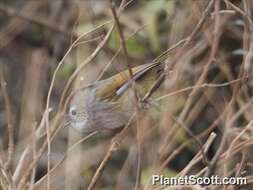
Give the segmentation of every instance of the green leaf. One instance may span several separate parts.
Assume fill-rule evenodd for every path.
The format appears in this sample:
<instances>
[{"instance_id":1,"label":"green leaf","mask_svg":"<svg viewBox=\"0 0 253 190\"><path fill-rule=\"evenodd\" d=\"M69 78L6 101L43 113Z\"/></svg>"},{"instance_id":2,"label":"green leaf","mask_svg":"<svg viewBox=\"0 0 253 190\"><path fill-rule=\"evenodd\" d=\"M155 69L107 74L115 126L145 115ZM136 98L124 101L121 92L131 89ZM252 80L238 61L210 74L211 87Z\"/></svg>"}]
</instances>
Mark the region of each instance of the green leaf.
<instances>
[{"instance_id":1,"label":"green leaf","mask_svg":"<svg viewBox=\"0 0 253 190\"><path fill-rule=\"evenodd\" d=\"M126 47L128 52L130 56L136 57L143 56L146 52L146 47L140 42L139 42L137 38L133 37L129 39L128 39L126 43Z\"/></svg>"},{"instance_id":2,"label":"green leaf","mask_svg":"<svg viewBox=\"0 0 253 190\"><path fill-rule=\"evenodd\" d=\"M126 46L128 54L132 57L139 57L145 55L146 51L147 51L145 45L140 42L140 40L138 40L138 36L137 35L127 39L126 40ZM119 49L121 45L121 42L119 33L117 31L113 31L110 38L109 37L108 45L111 49L115 50L115 51Z\"/></svg>"}]
</instances>

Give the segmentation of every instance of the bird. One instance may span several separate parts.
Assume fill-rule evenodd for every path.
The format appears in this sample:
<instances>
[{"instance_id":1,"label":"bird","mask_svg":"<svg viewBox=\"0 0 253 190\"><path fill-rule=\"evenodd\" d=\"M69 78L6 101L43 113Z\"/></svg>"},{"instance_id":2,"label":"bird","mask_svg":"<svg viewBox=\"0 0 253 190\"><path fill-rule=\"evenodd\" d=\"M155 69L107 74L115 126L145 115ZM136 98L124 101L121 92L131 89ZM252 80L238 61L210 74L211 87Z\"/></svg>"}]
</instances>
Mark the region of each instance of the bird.
<instances>
[{"instance_id":1,"label":"bird","mask_svg":"<svg viewBox=\"0 0 253 190\"><path fill-rule=\"evenodd\" d=\"M82 88L77 89L74 93L73 97L71 98L68 113L68 119L72 127L77 130L83 132L91 132L96 131L111 130L122 127L128 122L135 109L136 103L136 94L140 99L143 98L148 91L162 74L164 67L162 63L159 62L155 63L149 63L138 66L132 68L132 76L130 76L129 70L122 71L110 77L93 83ZM155 91L152 95L157 96L161 91ZM135 81L134 82L135 91L133 90L131 80ZM160 84L157 88L161 88Z\"/></svg>"}]
</instances>

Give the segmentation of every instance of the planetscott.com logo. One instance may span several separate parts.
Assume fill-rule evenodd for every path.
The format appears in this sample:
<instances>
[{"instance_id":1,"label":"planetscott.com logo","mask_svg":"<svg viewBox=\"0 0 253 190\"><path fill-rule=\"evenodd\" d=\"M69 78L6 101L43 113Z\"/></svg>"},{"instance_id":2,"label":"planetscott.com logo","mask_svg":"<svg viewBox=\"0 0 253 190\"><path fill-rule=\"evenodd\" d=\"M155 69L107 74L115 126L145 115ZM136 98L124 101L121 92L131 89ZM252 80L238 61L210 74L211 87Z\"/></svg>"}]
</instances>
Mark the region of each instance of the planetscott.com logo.
<instances>
[{"instance_id":1,"label":"planetscott.com logo","mask_svg":"<svg viewBox=\"0 0 253 190\"><path fill-rule=\"evenodd\" d=\"M192 175L181 177L165 177L162 175L153 175L152 178L152 184L155 185L159 184L162 185L246 185L247 183L247 178L245 177L221 177L217 176L205 177L200 177Z\"/></svg>"}]
</instances>

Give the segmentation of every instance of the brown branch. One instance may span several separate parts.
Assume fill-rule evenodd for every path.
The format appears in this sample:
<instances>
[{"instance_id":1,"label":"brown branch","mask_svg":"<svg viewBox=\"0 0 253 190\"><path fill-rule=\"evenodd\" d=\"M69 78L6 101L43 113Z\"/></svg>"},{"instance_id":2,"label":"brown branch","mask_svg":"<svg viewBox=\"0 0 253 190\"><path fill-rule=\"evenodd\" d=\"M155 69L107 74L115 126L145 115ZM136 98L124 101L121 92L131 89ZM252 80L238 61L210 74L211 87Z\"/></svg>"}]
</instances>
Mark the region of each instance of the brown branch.
<instances>
[{"instance_id":1,"label":"brown branch","mask_svg":"<svg viewBox=\"0 0 253 190\"><path fill-rule=\"evenodd\" d=\"M241 137L245 132L251 128L253 124L253 120L251 121L250 121L244 129L236 136L230 144L230 146L228 148L225 158L226 161L228 161L228 159L231 155L232 150L236 143ZM225 177L227 173L227 167L225 167Z\"/></svg>"},{"instance_id":2,"label":"brown branch","mask_svg":"<svg viewBox=\"0 0 253 190\"><path fill-rule=\"evenodd\" d=\"M99 53L103 48L106 44L109 39L110 36L114 28L114 23L108 31L106 35L103 39L97 46L96 48L91 55L84 60L76 69L74 72L69 78L65 87L62 93L62 95L60 101L59 107L62 108L63 104L63 100L64 101L68 91L71 85L79 72L89 63L96 58ZM59 69L61 65L59 64L58 70ZM63 64L63 60L65 60L64 58L62 61Z\"/></svg>"},{"instance_id":3,"label":"brown branch","mask_svg":"<svg viewBox=\"0 0 253 190\"><path fill-rule=\"evenodd\" d=\"M173 118L186 132L187 133L188 133L197 144L199 148L200 152L202 155L203 161L205 165L206 163L206 165L209 169L210 165L209 161L205 153L205 151L201 142L198 138L198 137L194 135L191 131L191 130L181 122L177 120L177 119L173 117Z\"/></svg>"},{"instance_id":4,"label":"brown branch","mask_svg":"<svg viewBox=\"0 0 253 190\"><path fill-rule=\"evenodd\" d=\"M183 55L185 50L194 39L203 25L205 21L210 13L214 3L214 0L211 0L208 5L203 14L200 20L194 29L189 36L185 39L181 41L176 44L176 47L182 43L183 43L182 47L181 48L176 54L173 60L171 61L166 61L168 62L164 70L165 73L159 76L159 78L157 79L149 90L144 99L142 100L145 101L151 96L154 91L155 93L155 89L157 86L166 75L166 71L167 73L176 63L179 59ZM169 50L172 49L174 49L174 45L171 49L170 47Z\"/></svg>"},{"instance_id":5,"label":"brown branch","mask_svg":"<svg viewBox=\"0 0 253 190\"><path fill-rule=\"evenodd\" d=\"M129 58L126 46L125 40L121 27L118 16L116 12L115 4L113 0L111 0L111 8L113 15L114 20L118 30L120 37L120 41L122 46L125 59L125 62L128 68L128 69L131 79L133 78L133 73L131 68L129 64Z\"/></svg>"},{"instance_id":6,"label":"brown branch","mask_svg":"<svg viewBox=\"0 0 253 190\"><path fill-rule=\"evenodd\" d=\"M88 186L87 190L92 190L96 187L95 186L105 167L111 157L113 153L114 152L119 148L120 144L123 139L124 136L132 122L136 116L136 113L134 113L131 117L128 122L124 127L119 134L118 134L112 139L111 144L107 152L99 166L96 171L92 178L92 179Z\"/></svg>"},{"instance_id":7,"label":"brown branch","mask_svg":"<svg viewBox=\"0 0 253 190\"><path fill-rule=\"evenodd\" d=\"M45 125L46 117L46 113L49 108L50 103L50 99L54 84L56 76L57 73L60 68L71 51L78 41L88 34L98 29L106 24L108 24L108 22L106 23L101 25L85 33L78 37L73 44L72 44L67 52L59 63L53 75L53 77L50 86L47 98L47 104L46 106L47 108L38 127L36 131L36 141L37 141L42 138L45 134L43 134L43 130ZM14 181L17 181L20 176L21 170L23 169L23 165L25 161L32 151L30 143L26 148L23 152L18 165L17 166L13 175ZM64 115L64 113L66 109L66 104L63 105L63 113L61 113L58 114L55 118L54 124L50 127L54 133L56 130L55 134L57 134L57 122L59 121L60 115ZM103 46L100 43L97 48L93 54L91 55L93 56L100 51ZM36 158L35 161L33 161L31 165L35 165L42 153L40 154L38 153ZM46 147L46 143L42 145L41 149L47 148ZM26 169L29 171L28 174L31 170L30 168ZM62 95L62 99L63 101L64 94ZM52 140L53 137L49 139Z\"/></svg>"},{"instance_id":8,"label":"brown branch","mask_svg":"<svg viewBox=\"0 0 253 190\"><path fill-rule=\"evenodd\" d=\"M102 172L104 169L107 163L111 157L113 153L113 152L117 150L117 144L116 142L112 142L112 143L103 160L97 169L96 172L93 177L87 189L87 190L91 190L94 189L95 186L99 178L102 174Z\"/></svg>"},{"instance_id":9,"label":"brown branch","mask_svg":"<svg viewBox=\"0 0 253 190\"><path fill-rule=\"evenodd\" d=\"M194 165L200 161L204 159L207 159L205 154L206 154L211 145L216 137L217 136L216 133L211 133L205 142L203 146L201 144L202 150L200 148L200 151L196 154L185 168L181 171L179 175L176 176L185 176L189 171L192 167ZM208 162L207 168L208 167L210 167Z\"/></svg>"},{"instance_id":10,"label":"brown branch","mask_svg":"<svg viewBox=\"0 0 253 190\"><path fill-rule=\"evenodd\" d=\"M51 134L41 147L36 156L36 157L29 166L23 174L23 175L19 181L19 179L21 172L22 168L24 168L25 160L31 156L32 148L30 144L28 144L21 157L16 168L13 176L14 180L14 181L18 183L18 187L23 187L26 183L27 178L30 174L47 146L48 141L51 142L54 137L58 132L61 128L58 124L59 124L60 120L64 114L65 113L59 112L56 116L50 127L51 133ZM55 80L56 74L63 63L68 54L69 54L77 42L82 38L88 34L101 27L108 23L109 22L106 23L101 25L95 28L80 36L76 40L69 49L65 55L59 63L53 75L53 78L51 82L50 87L47 98L47 102L45 112L41 121L36 131L36 141L37 141L43 137L43 131L45 125L46 127L46 119L47 113L49 110L50 101L51 95ZM99 44L97 48L93 54L92 53L93 58L99 52L103 46L102 44ZM107 32L109 33L107 37L103 43L105 44L111 32ZM89 58L89 62L93 59ZM80 71L80 68L76 68L79 69Z\"/></svg>"},{"instance_id":11,"label":"brown branch","mask_svg":"<svg viewBox=\"0 0 253 190\"><path fill-rule=\"evenodd\" d=\"M219 39L220 35L220 16L219 14L215 14L214 29L213 37L214 37L213 43L211 48L211 52L208 60L205 66L201 75L196 83L196 87L197 86L203 83L207 75L209 69L211 65L215 59L218 52ZM193 100L193 97L198 93L198 89L193 89L189 95L189 97L186 102L183 110L180 114L179 120L183 121L187 115L189 109L192 104ZM220 2L219 0L215 0L214 2L216 9L215 7L215 12L218 12L220 8ZM218 8L217 6L218 4Z\"/></svg>"},{"instance_id":12,"label":"brown branch","mask_svg":"<svg viewBox=\"0 0 253 190\"><path fill-rule=\"evenodd\" d=\"M253 78L251 77L245 76L247 77L240 78L230 81L223 83L218 84L210 83L206 83L196 86L197 85L186 87L184 88L170 93L166 94L155 99L155 101L160 101L171 96L172 96L185 92L195 89L210 88L219 88L229 86L233 84L235 84L245 80L246 79Z\"/></svg>"},{"instance_id":13,"label":"brown branch","mask_svg":"<svg viewBox=\"0 0 253 190\"><path fill-rule=\"evenodd\" d=\"M7 161L5 164L5 169L8 170L11 164L12 158L13 158L14 148L14 132L11 109L10 101L7 90L6 88L7 84L4 77L4 73L2 69L1 69L0 73L0 77L1 89L3 94L5 106L7 122L8 136L8 156Z\"/></svg>"},{"instance_id":14,"label":"brown branch","mask_svg":"<svg viewBox=\"0 0 253 190\"><path fill-rule=\"evenodd\" d=\"M33 169L36 165L41 157L46 148L48 144L48 141L46 140L44 140L42 145L36 155L36 156L30 164L28 168L24 171L22 176L18 184L18 189L22 189L26 183L26 181L30 174L33 170ZM56 136L61 128L61 127L56 128L56 127L53 128L56 130L52 131L50 138L50 144L52 141ZM56 126L58 121L60 120L60 116L58 114L58 119L55 120L55 123L52 124L52 126ZM29 148L24 151L26 151L30 152L31 147L27 147ZM63 127L69 125L69 123L66 123ZM21 156L25 156L28 154L25 154ZM36 140L38 140L37 138Z\"/></svg>"},{"instance_id":15,"label":"brown branch","mask_svg":"<svg viewBox=\"0 0 253 190\"><path fill-rule=\"evenodd\" d=\"M162 61L161 58L163 58L165 55L167 59L167 56L170 52L174 50L188 41L188 38L184 38L186 39L181 40L174 44L158 56L151 62L158 62Z\"/></svg>"},{"instance_id":16,"label":"brown branch","mask_svg":"<svg viewBox=\"0 0 253 190\"><path fill-rule=\"evenodd\" d=\"M63 158L48 172L50 173L48 173L35 183L36 188L37 187L44 182L45 179L46 181L47 175L51 175L64 161L67 157L68 153L69 155L72 151L74 149L80 144L87 140L98 133L97 131L94 131L83 138L79 140L79 141L72 145L70 147L67 151L67 154L65 154Z\"/></svg>"},{"instance_id":17,"label":"brown branch","mask_svg":"<svg viewBox=\"0 0 253 190\"><path fill-rule=\"evenodd\" d=\"M156 171L152 173L160 174L168 165L171 161L173 159L185 148L191 144L189 143L193 143L194 139L191 137L184 142L177 148L164 160L160 166L157 171ZM204 145L204 152L208 152L207 151L216 137L217 135L215 133L211 133L207 139ZM150 179L144 187L144 189L148 189L148 188L151 184L151 180ZM202 135L197 135L196 138L200 138L201 136ZM195 163L195 160L194 161Z\"/></svg>"},{"instance_id":18,"label":"brown branch","mask_svg":"<svg viewBox=\"0 0 253 190\"><path fill-rule=\"evenodd\" d=\"M218 12L220 11L220 0L215 0L215 10L216 14L215 15L214 32L214 43L211 50L211 55L209 60L211 65L211 63L216 57L216 56L218 52L219 41L220 33L220 16ZM216 163L225 146L225 144L227 137L227 127L225 127L220 145L218 149L210 162L210 166L206 172L205 172L204 176L209 176L213 171L216 166ZM232 97L231 101L233 99Z\"/></svg>"},{"instance_id":19,"label":"brown branch","mask_svg":"<svg viewBox=\"0 0 253 190\"><path fill-rule=\"evenodd\" d=\"M218 50L218 46L220 34L219 30L220 23L219 14L215 14L214 32L213 36L214 38L214 42L212 45L211 52L208 60L205 66L201 75L196 83L196 87L197 86L201 85L204 81L208 72L209 69L215 58L216 54ZM181 56L183 56L184 51L189 42L193 40L195 36L203 24L210 12L216 0L214 1L210 1L201 18L201 19L196 27L189 37L189 41L187 41L182 48L181 51L179 51L175 57L176 59L170 64L174 65ZM193 89L190 93L184 105L184 107L179 116L179 121L184 121L187 116L187 114L189 111L195 96L198 92L198 89ZM171 137L172 139L171 134L168 134L165 139L164 143L165 144L161 146L163 150L167 146L167 142ZM177 127L177 123L172 126L173 129ZM167 66L166 70L170 68L168 67Z\"/></svg>"},{"instance_id":20,"label":"brown branch","mask_svg":"<svg viewBox=\"0 0 253 190\"><path fill-rule=\"evenodd\" d=\"M137 118L137 123L136 127L137 131L137 147L138 151L137 162L137 174L135 188L136 190L139 189L140 180L141 174L141 144L140 140L139 123L139 117L138 104L139 98L138 100L137 92L133 78L133 73L131 67L129 63L129 58L126 46L126 43L121 26L119 20L116 10L115 6L115 2L112 0L111 1L111 9L113 14L114 20L118 30L120 37L121 46L123 49L123 53L125 58L125 62L127 66L129 73L130 77L130 81L132 89L134 94L135 102L135 106Z\"/></svg>"},{"instance_id":21,"label":"brown branch","mask_svg":"<svg viewBox=\"0 0 253 190\"><path fill-rule=\"evenodd\" d=\"M212 168L211 170L207 170L204 176L209 176L212 172L216 166L217 161L219 158L225 146L226 141L227 137L228 127L230 127L229 125L225 125L225 127L224 131L220 145L213 158L212 159L211 164ZM240 83L237 83L233 89L232 97L228 105L228 111L229 117L231 116L232 105L233 106L235 102L235 98L237 95L241 87L240 88ZM238 12L245 18L246 18L250 25L252 24L252 22L248 17L242 10L235 6L230 2L226 0L224 2L231 6L234 10ZM244 72L244 68L241 67L239 74L239 78L243 76ZM226 173L227 165L227 163L226 162L224 166L225 170L225 174ZM231 144L229 151L230 153L231 149L232 145ZM247 60L247 56L246 55L245 61ZM227 186L224 187L227 188ZM250 53L249 51L248 53ZM243 64L245 64L244 62Z\"/></svg>"},{"instance_id":22,"label":"brown branch","mask_svg":"<svg viewBox=\"0 0 253 190\"><path fill-rule=\"evenodd\" d=\"M250 17L248 16L250 15L248 15L242 10L238 7L229 1L228 0L224 0L224 2L228 5L234 10L240 14L245 20L246 18L246 22L247 20L250 26L250 29L253 30L253 23Z\"/></svg>"},{"instance_id":23,"label":"brown branch","mask_svg":"<svg viewBox=\"0 0 253 190\"><path fill-rule=\"evenodd\" d=\"M191 33L187 38L180 51L178 52L173 60L173 61L170 62L170 67L167 67L167 69L172 68L176 63L179 58L183 55L185 50L194 39L197 35L199 31L202 27L206 20L212 9L214 4L214 0L211 0L207 6L201 17L201 18L194 29Z\"/></svg>"}]
</instances>

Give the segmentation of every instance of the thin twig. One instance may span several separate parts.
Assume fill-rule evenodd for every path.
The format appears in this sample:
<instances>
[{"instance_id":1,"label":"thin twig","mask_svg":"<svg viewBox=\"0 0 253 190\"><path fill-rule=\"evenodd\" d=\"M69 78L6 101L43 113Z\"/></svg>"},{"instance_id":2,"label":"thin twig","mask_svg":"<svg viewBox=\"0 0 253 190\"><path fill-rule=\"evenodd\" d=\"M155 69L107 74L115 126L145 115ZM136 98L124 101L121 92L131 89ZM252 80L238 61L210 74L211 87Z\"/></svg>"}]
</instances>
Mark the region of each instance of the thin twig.
<instances>
[{"instance_id":1,"label":"thin twig","mask_svg":"<svg viewBox=\"0 0 253 190\"><path fill-rule=\"evenodd\" d=\"M231 142L226 155L225 160L228 161L232 151L232 149L235 145L235 144L245 132L251 128L253 124L253 119L252 121L248 123L246 127L234 138L232 142ZM225 174L224 174L226 177L228 170L227 172L227 168L226 166L224 170Z\"/></svg>"},{"instance_id":2,"label":"thin twig","mask_svg":"<svg viewBox=\"0 0 253 190\"><path fill-rule=\"evenodd\" d=\"M122 46L125 58L125 62L131 78L133 78L133 73L131 68L129 64L129 58L126 46L125 40L120 24L119 19L116 12L115 3L113 0L111 0L111 8L113 15L113 17L115 21L120 37L120 41Z\"/></svg>"},{"instance_id":3,"label":"thin twig","mask_svg":"<svg viewBox=\"0 0 253 190\"><path fill-rule=\"evenodd\" d=\"M47 177L47 175L51 175L64 161L67 157L68 154L70 154L72 150L73 150L80 144L89 139L93 136L97 134L99 132L95 131L82 138L83 139L81 139L77 142L75 144L71 145L67 151L67 154L65 154L63 158L50 170L48 174L44 176L39 180L37 181L35 185L37 186L41 184Z\"/></svg>"},{"instance_id":4,"label":"thin twig","mask_svg":"<svg viewBox=\"0 0 253 190\"><path fill-rule=\"evenodd\" d=\"M164 70L165 73L163 74L157 79L149 90L145 97L144 101L148 99L147 98L151 96L153 92L155 92L154 88L156 88L168 71L174 66L179 59L183 55L185 50L194 39L203 25L209 14L213 6L214 2L214 0L211 0L208 5L203 14L200 20L197 25L191 33L185 40L177 42L179 46L182 42L184 42L181 48L176 54L173 60L171 61L170 61L167 59L168 64L167 62L165 69ZM174 48L175 47L171 48L174 49ZM177 47L177 44L176 45Z\"/></svg>"},{"instance_id":5,"label":"thin twig","mask_svg":"<svg viewBox=\"0 0 253 190\"><path fill-rule=\"evenodd\" d=\"M30 173L36 165L42 155L45 150L46 146L47 148L47 142L48 144L47 140L45 140L37 153L35 158L30 164L28 168L24 171L22 176L20 180L18 185L18 189L22 189L26 183L27 178L29 177ZM51 133L52 135L52 137L50 137L50 144L51 142L55 137L58 133L61 128L62 127L57 127L59 128L55 128L57 129ZM27 149L24 150L29 152L32 151L29 148ZM52 125L55 126L56 126L56 125L59 120L55 120L56 124ZM63 126L65 126L69 125L69 123L67 123ZM26 154L22 155L24 156L28 155Z\"/></svg>"},{"instance_id":6,"label":"thin twig","mask_svg":"<svg viewBox=\"0 0 253 190\"><path fill-rule=\"evenodd\" d=\"M115 2L112 0L111 1L111 8L113 15L114 20L118 30L120 38L121 46L123 48L123 52L125 59L125 63L127 66L128 71L130 76L130 84L134 94L135 101L135 105L137 121L136 129L137 133L137 147L138 151L137 162L137 174L135 186L135 190L139 189L140 178L141 174L141 147L140 136L139 127L140 129L139 122L139 117L138 104L139 98L138 100L137 92L133 78L134 77L133 74L131 67L129 63L129 58L126 46L126 42L124 36L120 23L116 10Z\"/></svg>"},{"instance_id":7,"label":"thin twig","mask_svg":"<svg viewBox=\"0 0 253 190\"><path fill-rule=\"evenodd\" d=\"M192 167L194 165L200 161L202 156L202 160L204 155L206 157L205 155L213 142L217 135L215 133L211 133L210 135L203 146L202 150L199 151L189 163L180 173L178 176L185 176L189 171ZM205 166L208 168L209 166L210 165ZM208 158L203 158L206 159Z\"/></svg>"},{"instance_id":8,"label":"thin twig","mask_svg":"<svg viewBox=\"0 0 253 190\"><path fill-rule=\"evenodd\" d=\"M187 43L185 42L189 40L186 38L182 40L181 40L174 44L158 56L151 62L158 62L162 61L161 59L166 56L167 59L168 54L172 51L176 49L181 46L181 45Z\"/></svg>"},{"instance_id":9,"label":"thin twig","mask_svg":"<svg viewBox=\"0 0 253 190\"><path fill-rule=\"evenodd\" d=\"M115 136L112 140L111 144L107 152L99 166L96 170L95 174L93 176L91 181L88 186L87 190L92 190L94 189L97 182L100 176L101 176L104 169L107 163L111 157L113 153L114 152L119 148L120 144L123 139L123 137L127 131L130 125L136 116L136 113L133 113L133 114L126 125L124 127L120 133Z\"/></svg>"},{"instance_id":10,"label":"thin twig","mask_svg":"<svg viewBox=\"0 0 253 190\"><path fill-rule=\"evenodd\" d=\"M78 41L95 30L96 30L102 27L107 24L109 22L105 23L79 36L75 41L70 47L67 51L62 59L59 63L53 75L52 80L50 85L48 94L47 99L46 108L47 108L44 113L41 121L37 130L36 131L36 141L38 141L43 135L40 134L43 133L42 130L46 124L46 118L47 114L46 114L50 104L50 99L56 76L57 73L64 62L66 58L69 54ZM30 153L32 149L31 150L30 143L24 151L21 157L18 165L14 173L14 180L16 181L19 176L24 164L27 157ZM41 146L41 153L40 151L37 155L36 160L32 163L34 164L36 163L38 158L41 156L43 151L46 146L46 144L43 144L42 148ZM58 120L60 115L65 115L63 114L58 114L58 118L56 115L55 119L56 119L54 123L55 125L52 126L52 131L55 131L55 128L57 125ZM29 171L29 168L26 170ZM27 178L25 177L23 176L23 178Z\"/></svg>"},{"instance_id":11,"label":"thin twig","mask_svg":"<svg viewBox=\"0 0 253 190\"><path fill-rule=\"evenodd\" d=\"M107 42L114 28L114 24L113 24L103 39L97 46L96 48L89 57L88 57L81 63L78 66L74 72L69 78L65 87L62 93L61 99L60 102L59 107L62 108L64 100L66 96L67 92L69 89L72 83L76 77L78 73L80 73L81 70L96 57L103 48Z\"/></svg>"},{"instance_id":12,"label":"thin twig","mask_svg":"<svg viewBox=\"0 0 253 190\"><path fill-rule=\"evenodd\" d=\"M228 0L224 0L224 2L228 5L234 10L237 12L249 22L251 30L253 29L253 23L250 17L248 16L250 15L248 15L242 10L238 7L229 1Z\"/></svg>"},{"instance_id":13,"label":"thin twig","mask_svg":"<svg viewBox=\"0 0 253 190\"><path fill-rule=\"evenodd\" d=\"M182 127L193 139L197 144L200 150L200 152L202 155L203 160L204 164L206 164L207 167L210 167L210 164L208 159L205 153L207 152L204 149L202 144L198 138L190 131L188 127L183 124L183 123L179 121L175 118L173 118L181 127L182 125Z\"/></svg>"},{"instance_id":14,"label":"thin twig","mask_svg":"<svg viewBox=\"0 0 253 190\"><path fill-rule=\"evenodd\" d=\"M7 90L6 88L7 84L4 77L4 73L2 69L1 68L0 75L1 91L2 91L4 99L6 114L7 121L8 137L8 157L6 162L5 165L6 170L8 170L11 164L12 158L13 158L14 148L14 130L13 126L12 117L10 101Z\"/></svg>"},{"instance_id":15,"label":"thin twig","mask_svg":"<svg viewBox=\"0 0 253 190\"><path fill-rule=\"evenodd\" d=\"M242 81L249 78L250 77L244 77L242 78L236 79L228 82L217 84L210 83L206 83L196 86L197 85L187 87L170 93L166 94L155 99L155 101L160 101L171 96L172 96L185 92L189 91L193 89L211 88L219 88L229 86L232 84L234 84Z\"/></svg>"},{"instance_id":16,"label":"thin twig","mask_svg":"<svg viewBox=\"0 0 253 190\"><path fill-rule=\"evenodd\" d=\"M32 148L33 156L33 161L36 157L36 134L35 136L36 127L37 123L34 123L32 126L32 146L33 144ZM30 178L30 188L28 189L33 190L34 188L34 186L36 174L37 169L36 171L36 167L34 167Z\"/></svg>"},{"instance_id":17,"label":"thin twig","mask_svg":"<svg viewBox=\"0 0 253 190\"><path fill-rule=\"evenodd\" d=\"M228 133L228 128L232 126L226 125L225 125L221 142L219 147L212 159L211 162L211 170L208 169L205 174L204 176L209 176L212 172L216 166L217 160L219 159L220 155L222 152L225 146L226 141ZM231 116L232 112L232 106L234 105L235 101L236 98L235 98L239 91L241 87L240 86L238 82L233 89L233 91L231 99L228 105L228 109L225 109L228 111L228 115ZM244 71L241 67L238 78L242 77L244 75ZM231 3L226 0L225 1L225 3L229 4L231 6L236 10L236 7ZM239 12L241 11L237 9L238 13ZM227 167L225 163L225 168ZM244 14L241 15L245 16ZM224 187L227 188L227 186ZM217 4L218 6L218 3Z\"/></svg>"}]
</instances>

